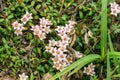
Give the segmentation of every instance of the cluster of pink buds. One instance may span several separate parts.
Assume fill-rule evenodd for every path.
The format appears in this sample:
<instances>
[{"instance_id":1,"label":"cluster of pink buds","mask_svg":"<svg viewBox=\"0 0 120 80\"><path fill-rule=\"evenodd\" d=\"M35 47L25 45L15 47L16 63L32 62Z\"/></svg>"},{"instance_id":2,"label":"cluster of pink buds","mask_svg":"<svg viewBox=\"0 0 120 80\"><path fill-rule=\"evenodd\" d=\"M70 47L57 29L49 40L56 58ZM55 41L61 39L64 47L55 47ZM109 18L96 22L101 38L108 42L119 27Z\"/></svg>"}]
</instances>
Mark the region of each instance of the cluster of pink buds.
<instances>
[{"instance_id":1,"label":"cluster of pink buds","mask_svg":"<svg viewBox=\"0 0 120 80\"><path fill-rule=\"evenodd\" d=\"M74 27L74 25L77 23L73 21L69 21L69 24L66 24L66 26L59 26L55 29L58 33L58 37L59 35L61 39L58 41L53 40L49 40L49 44L50 45L46 46L46 51L51 53L54 57L53 59L52 59L54 64L53 67L56 68L56 69L61 71L62 70L67 66L71 64L73 60L72 61L72 57L71 57L67 54L64 53L67 52L67 46L69 46L69 42L70 38L68 35Z\"/></svg>"},{"instance_id":2,"label":"cluster of pink buds","mask_svg":"<svg viewBox=\"0 0 120 80\"><path fill-rule=\"evenodd\" d=\"M117 14L120 13L120 8L119 4L118 4L115 2L111 3L110 2L111 13L110 14L115 16L119 15Z\"/></svg>"},{"instance_id":3,"label":"cluster of pink buds","mask_svg":"<svg viewBox=\"0 0 120 80\"><path fill-rule=\"evenodd\" d=\"M44 18L40 18L40 25L37 25L33 26L31 30L33 31L35 36L36 36L41 40L45 39L46 38L46 34L47 34L51 31L50 27L52 24L52 22L50 20L46 19L43 17Z\"/></svg>"},{"instance_id":4,"label":"cluster of pink buds","mask_svg":"<svg viewBox=\"0 0 120 80\"><path fill-rule=\"evenodd\" d=\"M28 21L32 19L32 13L28 13L27 11L26 14L21 18L21 21L22 23L18 23L18 21L16 21L12 23L12 26L14 28L15 32L14 33L18 36L18 35L22 35L22 31L24 29L23 24L26 24ZM24 23L22 24L22 23Z\"/></svg>"},{"instance_id":5,"label":"cluster of pink buds","mask_svg":"<svg viewBox=\"0 0 120 80\"><path fill-rule=\"evenodd\" d=\"M88 67L84 67L84 69L83 73L87 73L85 74L92 76L95 74L94 67L95 69L95 64L94 66L92 62L89 66L88 64Z\"/></svg>"}]
</instances>

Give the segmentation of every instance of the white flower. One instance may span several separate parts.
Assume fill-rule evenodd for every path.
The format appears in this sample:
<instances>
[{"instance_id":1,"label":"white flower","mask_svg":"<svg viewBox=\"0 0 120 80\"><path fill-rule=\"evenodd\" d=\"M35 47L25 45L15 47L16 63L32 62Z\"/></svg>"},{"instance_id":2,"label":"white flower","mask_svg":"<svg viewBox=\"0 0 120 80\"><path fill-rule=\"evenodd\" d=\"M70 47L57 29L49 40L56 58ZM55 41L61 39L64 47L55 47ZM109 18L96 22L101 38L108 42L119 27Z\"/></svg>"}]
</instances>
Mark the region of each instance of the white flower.
<instances>
[{"instance_id":1,"label":"white flower","mask_svg":"<svg viewBox=\"0 0 120 80\"><path fill-rule=\"evenodd\" d=\"M50 49L54 47L48 46L44 47L47 49L44 51L49 52L52 50Z\"/></svg>"},{"instance_id":2,"label":"white flower","mask_svg":"<svg viewBox=\"0 0 120 80\"><path fill-rule=\"evenodd\" d=\"M39 28L39 25L34 25L36 26L32 26L31 30L34 31L39 30L40 26Z\"/></svg>"},{"instance_id":3,"label":"white flower","mask_svg":"<svg viewBox=\"0 0 120 80\"><path fill-rule=\"evenodd\" d=\"M89 66L88 64L88 67L84 67L84 69L83 73L87 73L85 74L92 76L95 74L94 67L95 69L95 64L94 66L92 62Z\"/></svg>"},{"instance_id":4,"label":"white flower","mask_svg":"<svg viewBox=\"0 0 120 80\"><path fill-rule=\"evenodd\" d=\"M64 31L64 26L57 26L57 28L55 30L59 33L63 33Z\"/></svg>"},{"instance_id":5,"label":"white flower","mask_svg":"<svg viewBox=\"0 0 120 80\"><path fill-rule=\"evenodd\" d=\"M21 19L21 20L25 25L27 23L29 19L24 15Z\"/></svg>"},{"instance_id":6,"label":"white flower","mask_svg":"<svg viewBox=\"0 0 120 80\"><path fill-rule=\"evenodd\" d=\"M32 15L33 14L28 12L28 10L25 15L26 17L27 18L29 19L27 20L33 19Z\"/></svg>"},{"instance_id":7,"label":"white flower","mask_svg":"<svg viewBox=\"0 0 120 80\"><path fill-rule=\"evenodd\" d=\"M64 47L65 48L69 45L68 42L64 41L61 41L58 46L60 47Z\"/></svg>"},{"instance_id":8,"label":"white flower","mask_svg":"<svg viewBox=\"0 0 120 80\"><path fill-rule=\"evenodd\" d=\"M16 29L14 33L18 36L18 35L22 35L22 31L21 31L18 29L17 31Z\"/></svg>"},{"instance_id":9,"label":"white flower","mask_svg":"<svg viewBox=\"0 0 120 80\"><path fill-rule=\"evenodd\" d=\"M67 42L68 43L70 39L67 35L63 35L62 37L61 35L61 38L63 42Z\"/></svg>"},{"instance_id":10,"label":"white flower","mask_svg":"<svg viewBox=\"0 0 120 80\"><path fill-rule=\"evenodd\" d=\"M115 9L111 9L111 13L109 14L116 16L118 15L118 11Z\"/></svg>"},{"instance_id":11,"label":"white flower","mask_svg":"<svg viewBox=\"0 0 120 80\"><path fill-rule=\"evenodd\" d=\"M19 74L20 80L27 80L28 76L25 75L25 73L21 73L23 74Z\"/></svg>"},{"instance_id":12,"label":"white flower","mask_svg":"<svg viewBox=\"0 0 120 80\"><path fill-rule=\"evenodd\" d=\"M110 7L113 8L120 6L115 2L112 3L110 3Z\"/></svg>"},{"instance_id":13,"label":"white flower","mask_svg":"<svg viewBox=\"0 0 120 80\"><path fill-rule=\"evenodd\" d=\"M84 67L84 69L83 73L87 73L85 74L90 75L91 69L87 68L89 67Z\"/></svg>"},{"instance_id":14,"label":"white flower","mask_svg":"<svg viewBox=\"0 0 120 80\"><path fill-rule=\"evenodd\" d=\"M36 36L38 36L40 40L42 40L46 38L46 34L41 31L38 32L40 33Z\"/></svg>"},{"instance_id":15,"label":"white flower","mask_svg":"<svg viewBox=\"0 0 120 80\"><path fill-rule=\"evenodd\" d=\"M60 70L60 68L61 64L59 63L54 63L53 68L57 68L55 69Z\"/></svg>"},{"instance_id":16,"label":"white flower","mask_svg":"<svg viewBox=\"0 0 120 80\"><path fill-rule=\"evenodd\" d=\"M12 27L15 29L19 27L19 25L18 21L16 21L12 23Z\"/></svg>"},{"instance_id":17,"label":"white flower","mask_svg":"<svg viewBox=\"0 0 120 80\"><path fill-rule=\"evenodd\" d=\"M51 54L54 56L57 56L64 53L63 52L63 51L60 50L55 48L54 51L55 52Z\"/></svg>"},{"instance_id":18,"label":"white flower","mask_svg":"<svg viewBox=\"0 0 120 80\"><path fill-rule=\"evenodd\" d=\"M52 22L50 20L46 19L43 17L44 18L40 18L40 25L42 25L44 27L52 25Z\"/></svg>"},{"instance_id":19,"label":"white flower","mask_svg":"<svg viewBox=\"0 0 120 80\"><path fill-rule=\"evenodd\" d=\"M87 66L93 71L95 67L96 66L92 64L94 63L92 63Z\"/></svg>"},{"instance_id":20,"label":"white flower","mask_svg":"<svg viewBox=\"0 0 120 80\"><path fill-rule=\"evenodd\" d=\"M54 40L49 40L49 46L55 46L57 42Z\"/></svg>"},{"instance_id":21,"label":"white flower","mask_svg":"<svg viewBox=\"0 0 120 80\"><path fill-rule=\"evenodd\" d=\"M22 30L25 28L22 26L18 26L20 27L16 28L14 33L18 36L18 35L22 35Z\"/></svg>"},{"instance_id":22,"label":"white flower","mask_svg":"<svg viewBox=\"0 0 120 80\"><path fill-rule=\"evenodd\" d=\"M73 26L67 25L66 23L64 30L66 33L70 33L72 30ZM71 27L72 27L72 28L71 29Z\"/></svg>"},{"instance_id":23,"label":"white flower","mask_svg":"<svg viewBox=\"0 0 120 80\"><path fill-rule=\"evenodd\" d=\"M61 46L57 49L64 52L68 51L67 50L65 45L65 47L63 46Z\"/></svg>"},{"instance_id":24,"label":"white flower","mask_svg":"<svg viewBox=\"0 0 120 80\"><path fill-rule=\"evenodd\" d=\"M63 61L61 60L66 61L67 55L62 53L57 55L60 61Z\"/></svg>"},{"instance_id":25,"label":"white flower","mask_svg":"<svg viewBox=\"0 0 120 80\"><path fill-rule=\"evenodd\" d=\"M43 28L43 31L48 34L51 30L50 27L51 26L47 26Z\"/></svg>"},{"instance_id":26,"label":"white flower","mask_svg":"<svg viewBox=\"0 0 120 80\"><path fill-rule=\"evenodd\" d=\"M118 13L120 13L120 6L115 2L111 3L110 2L111 12L110 14L116 16L117 16Z\"/></svg>"},{"instance_id":27,"label":"white flower","mask_svg":"<svg viewBox=\"0 0 120 80\"><path fill-rule=\"evenodd\" d=\"M58 57L57 56L53 58L52 59L54 64L57 63L59 63L60 62Z\"/></svg>"}]
</instances>

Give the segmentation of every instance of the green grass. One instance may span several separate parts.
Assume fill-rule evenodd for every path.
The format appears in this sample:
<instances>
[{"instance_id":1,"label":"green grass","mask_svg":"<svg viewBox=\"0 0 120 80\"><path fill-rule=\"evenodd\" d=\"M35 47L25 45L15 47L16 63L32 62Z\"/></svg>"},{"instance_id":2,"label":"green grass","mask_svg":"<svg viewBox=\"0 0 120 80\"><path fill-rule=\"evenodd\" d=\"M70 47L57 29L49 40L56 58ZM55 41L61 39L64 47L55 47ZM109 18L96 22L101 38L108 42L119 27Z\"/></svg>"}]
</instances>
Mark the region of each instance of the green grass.
<instances>
[{"instance_id":1,"label":"green grass","mask_svg":"<svg viewBox=\"0 0 120 80\"><path fill-rule=\"evenodd\" d=\"M105 57L106 49L106 45L107 41L106 43L107 39L107 0L102 0L102 6L101 19L101 59L103 60Z\"/></svg>"}]
</instances>

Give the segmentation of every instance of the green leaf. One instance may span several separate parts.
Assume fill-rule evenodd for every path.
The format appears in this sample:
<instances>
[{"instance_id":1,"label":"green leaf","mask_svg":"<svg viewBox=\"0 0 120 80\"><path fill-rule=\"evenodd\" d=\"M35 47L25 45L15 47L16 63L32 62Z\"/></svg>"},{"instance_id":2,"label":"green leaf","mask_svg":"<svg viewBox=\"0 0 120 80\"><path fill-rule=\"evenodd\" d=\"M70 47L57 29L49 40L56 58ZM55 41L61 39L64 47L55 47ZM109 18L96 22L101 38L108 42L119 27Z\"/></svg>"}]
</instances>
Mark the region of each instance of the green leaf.
<instances>
[{"instance_id":1,"label":"green leaf","mask_svg":"<svg viewBox=\"0 0 120 80\"><path fill-rule=\"evenodd\" d=\"M37 10L42 6L40 5L38 5L34 8Z\"/></svg>"},{"instance_id":2,"label":"green leaf","mask_svg":"<svg viewBox=\"0 0 120 80\"><path fill-rule=\"evenodd\" d=\"M31 73L30 78L30 80L34 80L34 76L33 73Z\"/></svg>"},{"instance_id":3,"label":"green leaf","mask_svg":"<svg viewBox=\"0 0 120 80\"><path fill-rule=\"evenodd\" d=\"M35 1L32 1L30 6L34 6L35 5Z\"/></svg>"},{"instance_id":4,"label":"green leaf","mask_svg":"<svg viewBox=\"0 0 120 80\"><path fill-rule=\"evenodd\" d=\"M111 80L110 67L110 63L109 54L107 54L107 80Z\"/></svg>"},{"instance_id":5,"label":"green leaf","mask_svg":"<svg viewBox=\"0 0 120 80\"><path fill-rule=\"evenodd\" d=\"M42 2L42 0L37 0L38 2Z\"/></svg>"},{"instance_id":6,"label":"green leaf","mask_svg":"<svg viewBox=\"0 0 120 80\"><path fill-rule=\"evenodd\" d=\"M3 22L4 20L5 19L0 19L0 22Z\"/></svg>"},{"instance_id":7,"label":"green leaf","mask_svg":"<svg viewBox=\"0 0 120 80\"><path fill-rule=\"evenodd\" d=\"M107 49L106 49L107 35L107 0L102 0L102 6L101 19L101 55L102 61L104 59L105 55Z\"/></svg>"},{"instance_id":8,"label":"green leaf","mask_svg":"<svg viewBox=\"0 0 120 80\"><path fill-rule=\"evenodd\" d=\"M120 52L111 52L109 53L110 57L117 56L115 57L120 58Z\"/></svg>"},{"instance_id":9,"label":"green leaf","mask_svg":"<svg viewBox=\"0 0 120 80\"><path fill-rule=\"evenodd\" d=\"M111 76L114 78L120 78L120 74L118 74L116 75Z\"/></svg>"},{"instance_id":10,"label":"green leaf","mask_svg":"<svg viewBox=\"0 0 120 80\"><path fill-rule=\"evenodd\" d=\"M80 11L79 14L79 15L82 20L83 16L83 12Z\"/></svg>"},{"instance_id":11,"label":"green leaf","mask_svg":"<svg viewBox=\"0 0 120 80\"><path fill-rule=\"evenodd\" d=\"M74 71L70 74L73 74L76 70L77 67L77 70L79 66L79 70L80 69L87 64L93 61L101 58L99 55L95 54L91 54L89 55L88 55L76 61L72 64L67 67L63 70L52 77L50 80L55 80L66 73L74 69L75 71Z\"/></svg>"}]
</instances>

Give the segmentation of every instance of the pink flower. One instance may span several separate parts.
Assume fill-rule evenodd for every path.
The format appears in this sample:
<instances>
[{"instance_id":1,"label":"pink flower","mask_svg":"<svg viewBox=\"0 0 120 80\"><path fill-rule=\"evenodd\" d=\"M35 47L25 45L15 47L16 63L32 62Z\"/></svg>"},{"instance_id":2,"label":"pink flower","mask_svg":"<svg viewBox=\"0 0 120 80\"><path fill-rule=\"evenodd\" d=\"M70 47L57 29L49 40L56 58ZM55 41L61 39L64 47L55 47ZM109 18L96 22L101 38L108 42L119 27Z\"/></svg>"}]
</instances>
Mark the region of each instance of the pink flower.
<instances>
[{"instance_id":1,"label":"pink flower","mask_svg":"<svg viewBox=\"0 0 120 80\"><path fill-rule=\"evenodd\" d=\"M36 36L38 36L40 40L42 40L46 38L46 34L41 31L38 32L40 33Z\"/></svg>"},{"instance_id":2,"label":"pink flower","mask_svg":"<svg viewBox=\"0 0 120 80\"><path fill-rule=\"evenodd\" d=\"M32 14L33 13L28 13L28 10L25 15L21 18L21 20L25 25L29 20L33 19Z\"/></svg>"},{"instance_id":3,"label":"pink flower","mask_svg":"<svg viewBox=\"0 0 120 80\"><path fill-rule=\"evenodd\" d=\"M21 19L21 20L25 25L27 23L29 19L24 15Z\"/></svg>"},{"instance_id":4,"label":"pink flower","mask_svg":"<svg viewBox=\"0 0 120 80\"><path fill-rule=\"evenodd\" d=\"M56 41L54 40L49 40L49 46L55 46L56 45Z\"/></svg>"},{"instance_id":5,"label":"pink flower","mask_svg":"<svg viewBox=\"0 0 120 80\"><path fill-rule=\"evenodd\" d=\"M44 26L43 27L52 25L52 22L50 20L46 19L43 17L44 18L40 18L40 25Z\"/></svg>"},{"instance_id":6,"label":"pink flower","mask_svg":"<svg viewBox=\"0 0 120 80\"><path fill-rule=\"evenodd\" d=\"M64 47L65 48L69 45L68 42L64 41L61 41L59 45L59 47Z\"/></svg>"},{"instance_id":7,"label":"pink flower","mask_svg":"<svg viewBox=\"0 0 120 80\"><path fill-rule=\"evenodd\" d=\"M110 2L111 12L110 14L116 16L117 16L118 13L120 13L120 6L115 2L111 3Z\"/></svg>"},{"instance_id":8,"label":"pink flower","mask_svg":"<svg viewBox=\"0 0 120 80\"><path fill-rule=\"evenodd\" d=\"M92 62L89 66L88 64L88 67L84 67L84 69L83 73L87 73L85 74L92 76L95 74L94 67L95 69L95 64L94 66Z\"/></svg>"},{"instance_id":9,"label":"pink flower","mask_svg":"<svg viewBox=\"0 0 120 80\"><path fill-rule=\"evenodd\" d=\"M61 38L63 42L67 42L68 43L70 39L67 35L63 35L62 37L61 35Z\"/></svg>"},{"instance_id":10,"label":"pink flower","mask_svg":"<svg viewBox=\"0 0 120 80\"><path fill-rule=\"evenodd\" d=\"M37 26L32 26L31 30L34 31L40 30L38 29L40 28L39 25L35 25Z\"/></svg>"},{"instance_id":11,"label":"pink flower","mask_svg":"<svg viewBox=\"0 0 120 80\"><path fill-rule=\"evenodd\" d=\"M60 62L58 57L57 56L53 58L52 59L54 63L55 65L55 63L59 63Z\"/></svg>"},{"instance_id":12,"label":"pink flower","mask_svg":"<svg viewBox=\"0 0 120 80\"><path fill-rule=\"evenodd\" d=\"M27 20L33 19L32 15L33 14L28 12L28 10L25 15L26 17L27 18L29 19Z\"/></svg>"},{"instance_id":13,"label":"pink flower","mask_svg":"<svg viewBox=\"0 0 120 80\"><path fill-rule=\"evenodd\" d=\"M57 28L55 29L58 33L62 33L64 30L64 26L57 26Z\"/></svg>"},{"instance_id":14,"label":"pink flower","mask_svg":"<svg viewBox=\"0 0 120 80\"><path fill-rule=\"evenodd\" d=\"M58 55L59 60L62 61L66 61L67 55L63 53L62 53Z\"/></svg>"},{"instance_id":15,"label":"pink flower","mask_svg":"<svg viewBox=\"0 0 120 80\"><path fill-rule=\"evenodd\" d=\"M87 73L85 74L90 75L91 69L87 68L89 67L84 67L84 69L83 73Z\"/></svg>"},{"instance_id":16,"label":"pink flower","mask_svg":"<svg viewBox=\"0 0 120 80\"><path fill-rule=\"evenodd\" d=\"M110 3L110 7L114 9L115 8L119 6L116 2L112 2L114 3Z\"/></svg>"},{"instance_id":17,"label":"pink flower","mask_svg":"<svg viewBox=\"0 0 120 80\"><path fill-rule=\"evenodd\" d=\"M48 34L50 32L51 32L50 26L46 26L48 27L44 27L43 31Z\"/></svg>"},{"instance_id":18,"label":"pink flower","mask_svg":"<svg viewBox=\"0 0 120 80\"><path fill-rule=\"evenodd\" d=\"M59 63L54 63L53 68L57 68L55 69L60 70L60 68L61 64Z\"/></svg>"},{"instance_id":19,"label":"pink flower","mask_svg":"<svg viewBox=\"0 0 120 80\"><path fill-rule=\"evenodd\" d=\"M64 52L68 51L67 50L65 45L65 48L64 46L60 46L58 49Z\"/></svg>"},{"instance_id":20,"label":"pink flower","mask_svg":"<svg viewBox=\"0 0 120 80\"><path fill-rule=\"evenodd\" d=\"M15 29L19 27L19 25L18 21L16 21L12 23L12 27Z\"/></svg>"},{"instance_id":21,"label":"pink flower","mask_svg":"<svg viewBox=\"0 0 120 80\"><path fill-rule=\"evenodd\" d=\"M66 24L66 25L64 29L66 33L70 33L72 30L73 26L71 26Z\"/></svg>"},{"instance_id":22,"label":"pink flower","mask_svg":"<svg viewBox=\"0 0 120 80\"><path fill-rule=\"evenodd\" d=\"M16 29L14 33L18 36L18 35L22 35L22 31L20 29Z\"/></svg>"}]
</instances>

